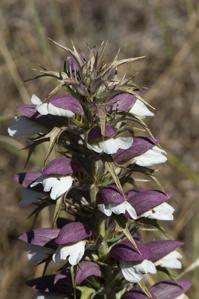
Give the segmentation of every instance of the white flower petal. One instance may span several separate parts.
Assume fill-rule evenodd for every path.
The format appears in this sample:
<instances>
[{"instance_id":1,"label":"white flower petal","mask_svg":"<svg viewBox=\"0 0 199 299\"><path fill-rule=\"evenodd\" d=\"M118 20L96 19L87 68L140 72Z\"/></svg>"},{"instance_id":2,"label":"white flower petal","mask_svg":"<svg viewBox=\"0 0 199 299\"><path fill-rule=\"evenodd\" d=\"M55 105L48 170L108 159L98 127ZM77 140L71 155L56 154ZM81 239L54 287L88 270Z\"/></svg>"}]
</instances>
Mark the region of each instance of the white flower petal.
<instances>
[{"instance_id":1,"label":"white flower petal","mask_svg":"<svg viewBox=\"0 0 199 299\"><path fill-rule=\"evenodd\" d=\"M76 114L72 112L72 111L57 107L50 103L49 102L48 107L49 114L57 116L59 116L72 117Z\"/></svg>"},{"instance_id":2,"label":"white flower petal","mask_svg":"<svg viewBox=\"0 0 199 299\"><path fill-rule=\"evenodd\" d=\"M41 182L43 184L43 188L44 192L50 192L52 188L53 187L59 182L57 177L47 177L43 178L43 180L38 180L38 182ZM31 183L31 188L33 184L34 185L36 182L32 184Z\"/></svg>"},{"instance_id":3,"label":"white flower petal","mask_svg":"<svg viewBox=\"0 0 199 299\"><path fill-rule=\"evenodd\" d=\"M151 274L155 274L156 272L156 268L153 262L152 262L148 260L144 260L143 262L134 266L136 270L137 271L144 274L150 273Z\"/></svg>"},{"instance_id":4,"label":"white flower petal","mask_svg":"<svg viewBox=\"0 0 199 299\"><path fill-rule=\"evenodd\" d=\"M61 246L63 247L58 247L54 254L53 253L52 259L54 263L58 263L62 261L65 261L68 257L71 252L70 250L70 246Z\"/></svg>"},{"instance_id":5,"label":"white flower petal","mask_svg":"<svg viewBox=\"0 0 199 299\"><path fill-rule=\"evenodd\" d=\"M84 254L85 250L86 241L84 240L71 245L62 246L57 249L53 255L53 257L52 258L55 263L60 263L58 262L64 261L68 258L69 263L72 265L77 265L82 258Z\"/></svg>"},{"instance_id":6,"label":"white flower petal","mask_svg":"<svg viewBox=\"0 0 199 299\"><path fill-rule=\"evenodd\" d=\"M137 219L137 215L135 210L131 205L131 204L126 201L124 201L124 202L118 205L109 205L110 210L111 209L113 213L118 215L121 214L126 214L124 213L128 212L132 219Z\"/></svg>"},{"instance_id":7,"label":"white flower petal","mask_svg":"<svg viewBox=\"0 0 199 299\"><path fill-rule=\"evenodd\" d=\"M142 263L135 265L129 262L123 262L125 261L120 262L120 264L121 270L123 275L127 281L135 283L140 281L143 278L144 274L155 274L156 272L156 268L154 264L150 261L148 260L144 260Z\"/></svg>"},{"instance_id":8,"label":"white flower petal","mask_svg":"<svg viewBox=\"0 0 199 299\"><path fill-rule=\"evenodd\" d=\"M129 202L125 201L126 211L127 213L128 211L128 213L132 219L137 219L137 214L135 210L131 204Z\"/></svg>"},{"instance_id":9,"label":"white flower petal","mask_svg":"<svg viewBox=\"0 0 199 299\"><path fill-rule=\"evenodd\" d=\"M55 200L66 192L71 188L73 182L73 178L71 176L53 177L54 176L46 177L44 176L37 179L37 180L30 185L30 187L33 187L39 184L42 184L44 192L50 192L50 195L51 199Z\"/></svg>"},{"instance_id":10,"label":"white flower petal","mask_svg":"<svg viewBox=\"0 0 199 299\"><path fill-rule=\"evenodd\" d=\"M25 250L27 251L27 255L28 259L31 263L37 263L43 260L44 260L49 257L49 255L53 253L53 250L49 248L39 246L30 244L27 244Z\"/></svg>"},{"instance_id":11,"label":"white flower petal","mask_svg":"<svg viewBox=\"0 0 199 299\"><path fill-rule=\"evenodd\" d=\"M114 139L118 142L117 143L118 149L122 149L125 150L129 148L133 143L133 138L131 137L118 137Z\"/></svg>"},{"instance_id":12,"label":"white flower petal","mask_svg":"<svg viewBox=\"0 0 199 299\"><path fill-rule=\"evenodd\" d=\"M99 146L102 150L104 153L109 154L114 154L120 149L127 149L131 146L133 142L133 138L131 137L119 137L117 138L111 138L101 142L99 142Z\"/></svg>"},{"instance_id":13,"label":"white flower petal","mask_svg":"<svg viewBox=\"0 0 199 299\"><path fill-rule=\"evenodd\" d=\"M49 114L48 111L48 103L43 103L40 105L36 106L36 110L38 111L40 115L48 115Z\"/></svg>"},{"instance_id":14,"label":"white flower petal","mask_svg":"<svg viewBox=\"0 0 199 299\"><path fill-rule=\"evenodd\" d=\"M87 148L94 151L98 153L102 153L103 151L99 145L97 144L91 144L87 143Z\"/></svg>"},{"instance_id":15,"label":"white flower petal","mask_svg":"<svg viewBox=\"0 0 199 299\"><path fill-rule=\"evenodd\" d=\"M20 206L23 207L25 207L29 205L38 201L44 194L41 192L36 191L25 188L22 188L21 192L22 198L20 202Z\"/></svg>"},{"instance_id":16,"label":"white flower petal","mask_svg":"<svg viewBox=\"0 0 199 299\"><path fill-rule=\"evenodd\" d=\"M50 195L53 200L54 198L54 200L58 198L66 192L71 188L73 182L73 178L71 176L67 176L65 177L61 177L56 184L53 185L51 191Z\"/></svg>"},{"instance_id":17,"label":"white flower petal","mask_svg":"<svg viewBox=\"0 0 199 299\"><path fill-rule=\"evenodd\" d=\"M163 203L158 206L142 214L140 217L144 217L152 219L161 220L163 220L172 221L174 218L173 214L175 210L172 206L167 203Z\"/></svg>"},{"instance_id":18,"label":"white flower petal","mask_svg":"<svg viewBox=\"0 0 199 299\"><path fill-rule=\"evenodd\" d=\"M70 264L73 265L73 266L78 264L81 260L83 256L84 255L86 242L84 241L80 241L79 243L78 241L78 245L74 248L76 249L73 249L73 253L69 256L69 260L68 258Z\"/></svg>"},{"instance_id":19,"label":"white flower petal","mask_svg":"<svg viewBox=\"0 0 199 299\"><path fill-rule=\"evenodd\" d=\"M127 149L131 146L133 142L133 138L131 137L120 137L116 138L111 138L100 142L96 144L94 143L91 144L87 143L87 147L92 150L98 153L102 153L103 152L107 154L114 154L120 149Z\"/></svg>"},{"instance_id":20,"label":"white flower petal","mask_svg":"<svg viewBox=\"0 0 199 299\"><path fill-rule=\"evenodd\" d=\"M137 99L135 103L132 108L131 108L129 112L139 117L143 118L147 116L154 116L154 113L150 111L146 105L141 101Z\"/></svg>"},{"instance_id":21,"label":"white flower petal","mask_svg":"<svg viewBox=\"0 0 199 299\"><path fill-rule=\"evenodd\" d=\"M98 209L104 214L109 217L110 215L111 217L112 213L117 214L115 215L125 214L127 211L132 219L137 219L137 215L135 210L131 205L131 204L126 201L125 201L120 204L110 204L106 205L104 204L100 204L98 205Z\"/></svg>"},{"instance_id":22,"label":"white flower petal","mask_svg":"<svg viewBox=\"0 0 199 299\"><path fill-rule=\"evenodd\" d=\"M37 97L34 93L31 98L31 103L35 105L39 105L43 103L42 102L39 97Z\"/></svg>"},{"instance_id":23,"label":"white flower petal","mask_svg":"<svg viewBox=\"0 0 199 299\"><path fill-rule=\"evenodd\" d=\"M120 204L115 205L117 204L109 204L108 206L113 213L118 215L123 214L125 214L126 210L126 206L125 202L123 202Z\"/></svg>"},{"instance_id":24,"label":"white flower petal","mask_svg":"<svg viewBox=\"0 0 199 299\"><path fill-rule=\"evenodd\" d=\"M128 264L125 264L124 266L124 262L120 262L120 265L122 273L125 279L130 282L135 283L139 282L143 277L144 275L141 273L137 273L135 270L133 266L132 267L128 267Z\"/></svg>"},{"instance_id":25,"label":"white flower petal","mask_svg":"<svg viewBox=\"0 0 199 299\"><path fill-rule=\"evenodd\" d=\"M119 147L118 148L119 143L118 143L117 139L111 138L109 139L108 139L104 141L99 142L99 147L103 150L101 151L107 154L114 154L118 151Z\"/></svg>"},{"instance_id":26,"label":"white flower petal","mask_svg":"<svg viewBox=\"0 0 199 299\"><path fill-rule=\"evenodd\" d=\"M161 149L156 146L153 147L153 148L147 151L143 154L134 158L135 163L140 166L144 167L148 167L159 164L164 163L167 161L166 153L165 151Z\"/></svg>"},{"instance_id":27,"label":"white flower petal","mask_svg":"<svg viewBox=\"0 0 199 299\"><path fill-rule=\"evenodd\" d=\"M51 103L42 103L36 107L37 111L42 115L48 115L48 114L56 116L71 117L73 117L75 115L72 111L57 107Z\"/></svg>"},{"instance_id":28,"label":"white flower petal","mask_svg":"<svg viewBox=\"0 0 199 299\"><path fill-rule=\"evenodd\" d=\"M110 216L112 215L112 210L107 206L103 204L98 204L98 210L102 212L104 214L109 217Z\"/></svg>"},{"instance_id":29,"label":"white flower petal","mask_svg":"<svg viewBox=\"0 0 199 299\"><path fill-rule=\"evenodd\" d=\"M27 137L36 134L44 132L46 132L46 128L45 128L37 123L30 120L25 117L21 116L22 117L15 117L14 121L13 121L8 129L8 134L12 137Z\"/></svg>"},{"instance_id":30,"label":"white flower petal","mask_svg":"<svg viewBox=\"0 0 199 299\"><path fill-rule=\"evenodd\" d=\"M155 263L156 265L167 268L174 269L181 269L182 267L182 263L178 260L182 259L182 255L177 251L175 251L177 250L173 251Z\"/></svg>"}]
</instances>

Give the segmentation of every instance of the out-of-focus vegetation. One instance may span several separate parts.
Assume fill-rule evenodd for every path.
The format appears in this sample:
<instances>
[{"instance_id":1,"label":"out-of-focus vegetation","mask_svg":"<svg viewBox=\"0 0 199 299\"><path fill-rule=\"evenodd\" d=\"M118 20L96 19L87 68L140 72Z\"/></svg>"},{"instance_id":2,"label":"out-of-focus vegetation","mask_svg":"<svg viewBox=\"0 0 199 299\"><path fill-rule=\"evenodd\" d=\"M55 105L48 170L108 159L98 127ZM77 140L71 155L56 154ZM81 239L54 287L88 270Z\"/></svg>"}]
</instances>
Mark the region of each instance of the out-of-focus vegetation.
<instances>
[{"instance_id":1,"label":"out-of-focus vegetation","mask_svg":"<svg viewBox=\"0 0 199 299\"><path fill-rule=\"evenodd\" d=\"M128 69L128 73L135 75L137 84L141 86L144 96L153 106L157 107L157 116L151 121L154 134L160 136L162 145L169 151L169 165L162 167L162 173L159 179L164 183L165 187L173 193L174 204L177 209L175 222L169 225L170 235L184 241L185 269L189 266L196 269L188 274L193 278L193 287L190 295L190 299L198 299L199 287L198 281L199 277L199 208L199 157L198 153L199 143L199 2L195 0L121 0L102 0L98 1L76 0L0 0L0 87L1 91L0 110L1 133L0 140L0 189L1 197L0 220L0 299L15 298L26 299L31 297L31 291L23 285L25 278L39 274L40 269L35 271L28 265L20 244L17 240L18 234L30 227L30 221L27 217L27 212L17 207L20 196L18 187L13 182L13 176L16 170L22 170L24 164L25 152L16 150L24 146L23 142L11 140L7 135L7 123L14 113L16 105L23 102L29 102L30 94L35 93L41 97L46 96L52 88L50 80L43 79L27 83L23 81L33 75L31 69L39 64L50 69L62 70L65 53L48 42L48 37L70 46L71 40L82 49L99 43L106 39L109 43L107 54L111 54L121 47L121 58L146 55L146 59L133 65ZM49 226L49 216L47 210L40 220L43 226ZM41 153L37 153L33 161L37 163Z\"/></svg>"}]
</instances>

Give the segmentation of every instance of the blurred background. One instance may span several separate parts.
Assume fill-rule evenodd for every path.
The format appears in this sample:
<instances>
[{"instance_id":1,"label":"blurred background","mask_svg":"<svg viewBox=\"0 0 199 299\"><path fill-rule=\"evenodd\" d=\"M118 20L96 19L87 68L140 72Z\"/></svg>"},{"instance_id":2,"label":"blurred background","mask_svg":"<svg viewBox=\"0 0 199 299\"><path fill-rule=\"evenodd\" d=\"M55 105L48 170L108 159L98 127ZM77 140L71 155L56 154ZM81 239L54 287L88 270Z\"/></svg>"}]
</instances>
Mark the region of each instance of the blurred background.
<instances>
[{"instance_id":1,"label":"blurred background","mask_svg":"<svg viewBox=\"0 0 199 299\"><path fill-rule=\"evenodd\" d=\"M167 190L173 193L173 204L176 209L176 221L169 226L170 233L173 237L184 241L185 268L190 267L195 269L187 274L193 278L193 287L190 293L190 299L198 299L199 287L198 281L199 277L199 211L198 189L199 185L199 60L199 2L192 0L108 0L93 1L85 0L0 0L0 88L1 92L0 105L0 192L1 196L0 221L0 299L31 298L31 291L24 284L24 280L37 274L33 268L28 266L21 245L17 240L18 234L30 228L30 221L27 217L28 210L23 210L18 207L20 196L18 186L13 183L13 176L15 172L23 169L25 152L17 150L23 147L24 143L7 137L7 126L9 121L13 116L17 105L24 102L28 102L33 92L40 97L46 96L52 88L52 83L46 79L25 83L23 80L33 76L32 68L41 65L54 70L61 70L63 66L64 52L47 41L49 37L70 47L72 39L76 46L84 50L87 45L92 46L97 45L103 40L107 40L109 44L107 53L113 55L121 47L121 58L146 55L146 59L128 67L128 73L135 75L136 81L143 89L143 97L157 108L156 118L147 122L151 125L154 135L160 137L162 146L169 152L169 163L161 168L161 175L157 175ZM48 225L48 215L43 214L40 220L43 226Z\"/></svg>"}]
</instances>

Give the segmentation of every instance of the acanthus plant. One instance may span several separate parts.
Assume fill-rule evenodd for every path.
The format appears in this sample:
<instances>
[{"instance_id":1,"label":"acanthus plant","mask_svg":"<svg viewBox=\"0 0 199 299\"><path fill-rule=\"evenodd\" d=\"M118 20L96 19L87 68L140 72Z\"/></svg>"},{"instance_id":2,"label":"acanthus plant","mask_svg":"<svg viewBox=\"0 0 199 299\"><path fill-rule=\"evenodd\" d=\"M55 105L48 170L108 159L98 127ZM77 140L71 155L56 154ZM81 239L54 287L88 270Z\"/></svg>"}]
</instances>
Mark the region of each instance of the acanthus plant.
<instances>
[{"instance_id":1,"label":"acanthus plant","mask_svg":"<svg viewBox=\"0 0 199 299\"><path fill-rule=\"evenodd\" d=\"M20 235L19 239L26 243L26 249L29 261L36 265L44 263L44 271L42 276L27 281L27 285L37 290L36 299L48 298L115 299L180 299L187 298L185 293L191 284L189 280L176 278L174 270L182 268L181 255L178 250L182 245L180 241L168 240L161 226L163 221L173 221L174 208L167 202L172 196L161 189L155 176L156 166L167 161L167 154L159 145L159 140L152 135L145 122L145 118L154 116L153 108L143 100L137 87L129 77L118 78L117 71L120 65L136 61L143 57L118 60L118 55L110 62L104 63L104 53L107 43L102 43L99 48L90 48L87 55L80 54L73 45L72 50L54 42L58 46L65 50L67 55L62 73L41 69L35 78L46 77L54 78L58 84L44 100L33 94L30 104L17 107L18 115L8 129L10 136L28 138L29 159L37 146L42 151L41 144L46 143L48 150L42 166L35 171L20 172L15 176L15 180L22 185L22 198L20 206L34 205L33 215L35 220L41 210L53 206L55 210L51 228L34 228L30 231ZM164 281L158 281L161 276ZM56 158L52 159L52 152Z\"/></svg>"}]
</instances>

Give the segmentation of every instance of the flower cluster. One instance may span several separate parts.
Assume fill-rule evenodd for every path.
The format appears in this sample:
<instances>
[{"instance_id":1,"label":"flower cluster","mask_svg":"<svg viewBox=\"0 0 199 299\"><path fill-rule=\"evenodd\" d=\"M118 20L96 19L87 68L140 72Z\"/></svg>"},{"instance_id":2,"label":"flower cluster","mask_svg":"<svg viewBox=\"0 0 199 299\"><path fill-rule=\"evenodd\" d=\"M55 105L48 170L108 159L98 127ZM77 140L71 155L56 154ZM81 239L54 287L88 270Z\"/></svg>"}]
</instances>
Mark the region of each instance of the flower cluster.
<instances>
[{"instance_id":1,"label":"flower cluster","mask_svg":"<svg viewBox=\"0 0 199 299\"><path fill-rule=\"evenodd\" d=\"M64 49L67 55L62 73L41 69L36 77L52 77L58 84L46 98L42 100L33 94L30 104L22 105L17 108L18 115L8 129L10 136L28 138L28 159L35 150L43 156L44 144L47 145L47 152L36 171L20 172L14 178L22 187L22 198L19 204L23 207L30 205L35 207L33 211L35 228L18 236L25 243L28 259L32 264L44 264L43 276L27 281L27 285L37 290L36 299L50 298L113 299L143 299L147 298L162 299L178 299L187 298L185 294L191 283L184 279L176 279L173 270L180 269L182 256L178 249L184 244L178 241L167 239L161 226L163 221L170 221L174 219L174 209L168 202L171 196L168 192L163 191L155 175L156 167L167 161L167 153L159 146L159 140L152 135L145 122L145 118L154 116L153 108L141 98L140 91L133 81L125 76L121 79L116 75L120 65L136 61L142 57L118 60L118 54L111 63L104 63L105 42L98 48L90 49L87 55L80 54L74 46L72 50L55 43ZM42 209L48 208L54 206L54 214L51 228L39 228L37 217ZM164 280L155 283L162 275Z\"/></svg>"}]
</instances>

